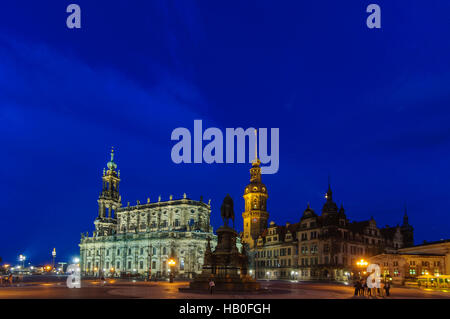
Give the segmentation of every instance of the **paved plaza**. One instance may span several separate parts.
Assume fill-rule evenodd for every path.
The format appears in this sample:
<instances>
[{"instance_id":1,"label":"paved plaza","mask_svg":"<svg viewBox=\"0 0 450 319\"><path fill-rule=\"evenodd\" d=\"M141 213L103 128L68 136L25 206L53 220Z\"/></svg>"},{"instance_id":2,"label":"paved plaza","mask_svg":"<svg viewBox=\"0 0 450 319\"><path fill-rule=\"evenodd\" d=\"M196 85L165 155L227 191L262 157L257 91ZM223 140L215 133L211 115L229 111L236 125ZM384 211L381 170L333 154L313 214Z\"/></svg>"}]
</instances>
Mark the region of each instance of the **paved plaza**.
<instances>
[{"instance_id":1,"label":"paved plaza","mask_svg":"<svg viewBox=\"0 0 450 319\"><path fill-rule=\"evenodd\" d=\"M262 292L251 294L241 293L229 294L216 293L212 296L205 291L205 293L190 293L180 292L179 288L188 287L189 282L149 282L117 280L108 280L105 285L97 280L83 280L81 289L70 289L65 286L63 279L56 281L27 282L0 288L0 299L90 299L139 298L162 299L255 299L347 299L351 298L362 299L406 299L417 298L421 299L442 298L450 298L450 292L401 287L394 287L391 291L391 297L374 297L354 296L354 287L333 283L299 282L275 281L261 281Z\"/></svg>"}]
</instances>

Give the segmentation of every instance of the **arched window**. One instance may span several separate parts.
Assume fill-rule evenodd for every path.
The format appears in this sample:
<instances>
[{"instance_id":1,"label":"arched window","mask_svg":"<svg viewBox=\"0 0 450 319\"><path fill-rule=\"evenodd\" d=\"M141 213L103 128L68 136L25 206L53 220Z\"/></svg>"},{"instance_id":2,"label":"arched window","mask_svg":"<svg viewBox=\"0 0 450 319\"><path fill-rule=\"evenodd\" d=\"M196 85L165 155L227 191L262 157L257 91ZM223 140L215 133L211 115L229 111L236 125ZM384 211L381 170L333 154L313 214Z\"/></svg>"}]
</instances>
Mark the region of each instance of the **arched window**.
<instances>
[{"instance_id":1,"label":"arched window","mask_svg":"<svg viewBox=\"0 0 450 319\"><path fill-rule=\"evenodd\" d=\"M184 258L180 258L180 270L184 270L184 265L185 267L184 262Z\"/></svg>"},{"instance_id":2,"label":"arched window","mask_svg":"<svg viewBox=\"0 0 450 319\"><path fill-rule=\"evenodd\" d=\"M253 202L254 209L257 209L258 200L257 197L254 197Z\"/></svg>"}]
</instances>

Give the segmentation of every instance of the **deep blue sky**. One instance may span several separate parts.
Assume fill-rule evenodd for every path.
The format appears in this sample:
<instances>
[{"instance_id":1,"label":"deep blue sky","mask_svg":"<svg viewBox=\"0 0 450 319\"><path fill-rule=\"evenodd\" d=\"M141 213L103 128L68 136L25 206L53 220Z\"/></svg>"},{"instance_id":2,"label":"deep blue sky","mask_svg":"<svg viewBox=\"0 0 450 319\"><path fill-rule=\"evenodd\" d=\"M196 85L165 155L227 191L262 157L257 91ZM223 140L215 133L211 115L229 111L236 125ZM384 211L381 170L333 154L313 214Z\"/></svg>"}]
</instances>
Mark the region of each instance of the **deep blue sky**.
<instances>
[{"instance_id":1,"label":"deep blue sky","mask_svg":"<svg viewBox=\"0 0 450 319\"><path fill-rule=\"evenodd\" d=\"M222 198L229 192L234 199L239 226L242 230L243 190L249 179L249 164L175 165L170 158L172 129L180 126L193 129L193 119L202 119L205 127L280 127L280 169L278 174L262 176L269 190L268 209L272 220L279 224L298 221L308 201L318 213L321 209L330 173L335 202L344 206L350 220L363 220L374 216L379 226L401 224L405 201L415 232L415 243L449 237L450 207L450 44L449 1L265 1L96 1L74 0L70 1L9 1L2 4L0 12L0 179L1 209L0 254L6 262L15 262L19 253L25 253L33 263L51 261L50 252L55 246L60 260L77 255L80 232L93 231L102 172L113 144L117 150L117 162L121 171L121 191L123 202L174 196L180 198L185 191L192 198L212 198L212 223L215 229L220 225L219 209ZM378 3L382 9L382 30L369 30L365 25L365 8L370 3ZM65 8L70 3L80 4L82 11L82 30L67 30Z\"/></svg>"}]
</instances>

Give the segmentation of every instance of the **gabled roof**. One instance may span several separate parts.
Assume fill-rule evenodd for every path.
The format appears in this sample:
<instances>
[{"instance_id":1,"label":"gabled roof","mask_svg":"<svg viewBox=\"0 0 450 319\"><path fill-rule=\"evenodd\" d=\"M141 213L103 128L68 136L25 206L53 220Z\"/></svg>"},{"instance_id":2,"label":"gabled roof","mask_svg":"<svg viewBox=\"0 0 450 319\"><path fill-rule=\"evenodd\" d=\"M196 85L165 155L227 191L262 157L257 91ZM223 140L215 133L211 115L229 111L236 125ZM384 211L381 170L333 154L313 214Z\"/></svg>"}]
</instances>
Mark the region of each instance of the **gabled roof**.
<instances>
[{"instance_id":1,"label":"gabled roof","mask_svg":"<svg viewBox=\"0 0 450 319\"><path fill-rule=\"evenodd\" d=\"M302 218L301 216L301 221L305 219L312 218L316 218L319 216L313 211L315 210L311 209L309 204L308 202L307 207L303 213Z\"/></svg>"},{"instance_id":2,"label":"gabled roof","mask_svg":"<svg viewBox=\"0 0 450 319\"><path fill-rule=\"evenodd\" d=\"M291 232L293 241L294 240L296 240L297 236L297 231L300 227L300 223L297 223L293 224L289 224L282 226L275 225L275 226L269 227L264 230L261 235L261 236L265 241L265 237L267 237L269 229L273 229L275 227L275 233L279 235L279 239L280 243L285 241L285 237L288 231Z\"/></svg>"}]
</instances>

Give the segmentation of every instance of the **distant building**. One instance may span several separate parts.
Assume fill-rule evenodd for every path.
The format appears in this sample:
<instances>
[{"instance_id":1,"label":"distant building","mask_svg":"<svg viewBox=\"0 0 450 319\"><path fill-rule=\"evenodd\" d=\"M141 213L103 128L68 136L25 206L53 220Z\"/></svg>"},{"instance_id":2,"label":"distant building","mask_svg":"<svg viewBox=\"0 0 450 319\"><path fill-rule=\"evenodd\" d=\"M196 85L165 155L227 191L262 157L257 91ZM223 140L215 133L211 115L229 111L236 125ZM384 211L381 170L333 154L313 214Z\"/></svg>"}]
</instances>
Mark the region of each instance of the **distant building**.
<instances>
[{"instance_id":1,"label":"distant building","mask_svg":"<svg viewBox=\"0 0 450 319\"><path fill-rule=\"evenodd\" d=\"M423 243L424 244L408 247L400 248L395 253L387 254L380 254L370 258L370 262L378 264L380 267L382 275L388 275L392 277L394 283L403 284L407 281L415 281L418 277L426 275L438 277L445 275L450 275L450 239Z\"/></svg>"},{"instance_id":2,"label":"distant building","mask_svg":"<svg viewBox=\"0 0 450 319\"><path fill-rule=\"evenodd\" d=\"M403 285L408 280L412 281L416 280L419 276L427 275L438 276L445 274L445 255L432 253L423 253L417 254L399 252L397 253L385 253L370 257L369 259L370 263L379 265L382 277L390 276L394 284L399 284Z\"/></svg>"},{"instance_id":3,"label":"distant building","mask_svg":"<svg viewBox=\"0 0 450 319\"><path fill-rule=\"evenodd\" d=\"M242 215L244 223L242 241L248 245L251 259L250 270L255 272L255 276L260 279L334 280L346 280L355 269L356 261L362 258L366 258L384 252L394 252L399 248L410 246L413 242L413 228L408 222L406 210L402 226L378 228L374 219L360 222L351 222L347 219L343 205L339 208L333 200L331 187L329 186L320 217L308 204L298 223L277 225L273 222L267 225L269 214L267 210L268 191L261 179L260 161L255 159L250 170L250 184L244 189L245 210Z\"/></svg>"},{"instance_id":4,"label":"distant building","mask_svg":"<svg viewBox=\"0 0 450 319\"><path fill-rule=\"evenodd\" d=\"M102 183L102 191L98 200L98 217L94 220L95 230L91 236L87 233L81 235L80 248L80 267L83 275L98 276L102 273L106 275L134 274L161 277L166 277L169 273L168 259L172 258L177 262L173 269L179 277L186 277L190 278L201 272L208 237L211 238L211 246L215 247L217 239L210 224L210 218L211 208L210 204L190 199L185 194L182 199L173 199L171 195L169 201L161 201L160 196L157 202L150 202L149 197L146 203L142 204L137 200L137 205L122 207L121 198L119 191L120 173L114 160L114 154L112 150L110 160L107 164L108 170L103 170Z\"/></svg>"},{"instance_id":5,"label":"distant building","mask_svg":"<svg viewBox=\"0 0 450 319\"><path fill-rule=\"evenodd\" d=\"M445 239L447 240L443 240L432 242L426 242L426 241L422 244L410 247L406 247L399 249L399 253L412 254L432 254L441 255L445 256L444 261L444 271L446 275L450 275L450 239Z\"/></svg>"}]
</instances>

